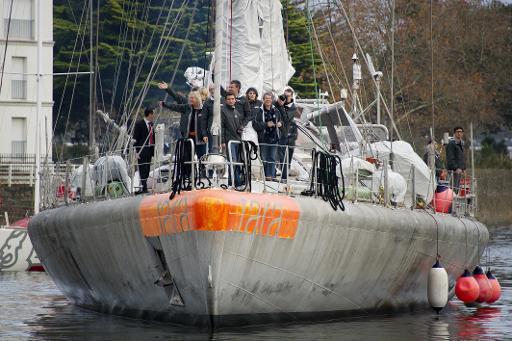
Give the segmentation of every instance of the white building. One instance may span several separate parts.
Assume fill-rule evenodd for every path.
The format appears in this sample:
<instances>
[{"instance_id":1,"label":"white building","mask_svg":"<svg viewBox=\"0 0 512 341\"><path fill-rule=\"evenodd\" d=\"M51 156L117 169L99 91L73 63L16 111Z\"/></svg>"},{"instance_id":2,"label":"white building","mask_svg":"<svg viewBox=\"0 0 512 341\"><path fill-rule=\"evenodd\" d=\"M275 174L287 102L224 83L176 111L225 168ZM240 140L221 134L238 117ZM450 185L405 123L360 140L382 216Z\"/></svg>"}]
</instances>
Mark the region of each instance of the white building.
<instances>
[{"instance_id":1,"label":"white building","mask_svg":"<svg viewBox=\"0 0 512 341\"><path fill-rule=\"evenodd\" d=\"M6 155L36 155L36 147L40 148L41 156L51 155L52 128L53 86L52 74L53 70L53 0L0 0L0 15L3 22L0 26L0 66L5 59L5 63L2 77L2 83L0 91L0 154ZM40 95L42 100L42 108L38 125L36 120L37 86L37 9L38 1L41 1L41 35L43 43L42 60L42 91ZM39 126L40 139L36 142L36 130ZM12 3L12 12L10 7Z\"/></svg>"}]
</instances>

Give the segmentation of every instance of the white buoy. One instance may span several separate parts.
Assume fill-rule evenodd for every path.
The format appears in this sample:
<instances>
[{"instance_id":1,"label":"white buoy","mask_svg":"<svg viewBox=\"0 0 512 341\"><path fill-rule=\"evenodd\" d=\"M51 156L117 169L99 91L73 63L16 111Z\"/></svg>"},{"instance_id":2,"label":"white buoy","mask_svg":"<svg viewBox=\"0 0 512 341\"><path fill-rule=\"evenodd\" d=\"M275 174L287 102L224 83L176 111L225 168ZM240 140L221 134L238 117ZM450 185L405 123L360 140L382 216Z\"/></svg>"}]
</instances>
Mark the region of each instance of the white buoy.
<instances>
[{"instance_id":1,"label":"white buoy","mask_svg":"<svg viewBox=\"0 0 512 341\"><path fill-rule=\"evenodd\" d=\"M448 275L446 271L440 264L438 259L429 272L428 279L427 287L428 295L428 300L433 309L438 313L445 307L448 301Z\"/></svg>"}]
</instances>

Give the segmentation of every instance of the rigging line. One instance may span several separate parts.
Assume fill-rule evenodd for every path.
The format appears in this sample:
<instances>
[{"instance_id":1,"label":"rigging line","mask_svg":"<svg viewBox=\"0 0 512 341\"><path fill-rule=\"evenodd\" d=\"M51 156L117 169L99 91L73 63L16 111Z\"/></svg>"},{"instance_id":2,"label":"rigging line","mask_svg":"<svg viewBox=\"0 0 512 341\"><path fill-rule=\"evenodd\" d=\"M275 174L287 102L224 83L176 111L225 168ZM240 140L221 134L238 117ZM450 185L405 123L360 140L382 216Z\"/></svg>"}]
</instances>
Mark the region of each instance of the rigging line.
<instances>
[{"instance_id":1,"label":"rigging line","mask_svg":"<svg viewBox=\"0 0 512 341\"><path fill-rule=\"evenodd\" d=\"M150 43L152 42L156 32L159 30L158 26L159 22L162 17L163 9L166 8L166 4L167 0L166 0L162 6L161 5L160 10L150 37L148 42L144 39L141 40L141 44L145 42L146 44L146 48L143 52L142 50L143 57L142 61L139 65L138 70L136 68L134 80L139 78L142 71L142 67L148 54L147 52L148 52L152 44ZM133 94L135 86L132 88L132 92L130 96L133 96ZM149 15L149 9L146 13L146 19ZM121 117L121 122L125 121L124 120L124 114L122 118ZM108 148L112 150L112 145ZM116 141L112 141L112 144L117 142ZM169 18L169 14L171 11L168 12L168 16ZM173 5L174 4L171 4L171 9ZM144 31L145 33L145 28Z\"/></svg>"},{"instance_id":2,"label":"rigging line","mask_svg":"<svg viewBox=\"0 0 512 341\"><path fill-rule=\"evenodd\" d=\"M339 0L335 2L337 7L341 10L350 29L352 33L354 40L355 44L362 55L363 60L368 64L367 59L357 36L354 28L342 2ZM391 117L390 110L382 93L380 93L380 97L382 100L382 104L383 104L387 114ZM392 127L396 133L398 138L401 139L400 134L394 120L391 121ZM376 81L372 76L371 79L376 87Z\"/></svg>"},{"instance_id":3,"label":"rigging line","mask_svg":"<svg viewBox=\"0 0 512 341\"><path fill-rule=\"evenodd\" d=\"M233 0L230 0L230 9L229 28L229 79L231 82L232 78L232 53L233 27Z\"/></svg>"},{"instance_id":4,"label":"rigging line","mask_svg":"<svg viewBox=\"0 0 512 341\"><path fill-rule=\"evenodd\" d=\"M185 3L183 3L181 8L176 17L168 32L166 29L170 19L170 15L171 11L169 11L162 32L157 48L154 58L152 66L153 67L156 61L164 57L166 52L171 40L164 42L164 48L166 49L162 50L162 42L164 36L173 35L177 28L178 24L181 20L182 15L183 11L183 7ZM152 76L150 71L147 76L142 88L136 100L133 108L128 108L123 115L123 122L125 122L124 118L126 118L126 124L129 118L133 115L135 116L140 109L143 99L145 96L149 83L154 77L154 75ZM130 135L133 133L133 129L135 124L135 120L132 120L130 127L127 127L127 130ZM125 141L125 150L128 146L129 141ZM159 116L159 112L156 113L156 120ZM171 9L174 5L174 0L171 5ZM142 95L142 98L139 103L139 98L140 99ZM164 54L161 52L164 51Z\"/></svg>"},{"instance_id":5,"label":"rigging line","mask_svg":"<svg viewBox=\"0 0 512 341\"><path fill-rule=\"evenodd\" d=\"M14 0L11 0L10 5L8 21L5 44L4 51L2 66L1 70L0 83L0 94L3 87L3 82L4 74L5 64L9 42L10 32L11 22L12 16L13 4Z\"/></svg>"},{"instance_id":6,"label":"rigging line","mask_svg":"<svg viewBox=\"0 0 512 341\"><path fill-rule=\"evenodd\" d=\"M134 4L130 11L130 15L126 23L126 29L125 40L128 36L128 32L132 33L131 34L130 47L127 52L128 58L127 73L125 79L125 85L121 96L119 110L123 113L121 118L122 122L126 120L130 117L128 106L128 90L130 86L130 82L132 71L132 66L134 62L133 45L134 39L134 35L133 30L136 28L132 28L128 25L131 20L136 21L135 1ZM167 16L168 19L170 17L171 11L170 9ZM173 7L171 4L171 9Z\"/></svg>"},{"instance_id":7,"label":"rigging line","mask_svg":"<svg viewBox=\"0 0 512 341\"><path fill-rule=\"evenodd\" d=\"M74 43L71 58L67 70L66 74L65 81L60 99L54 126L53 129L53 135L55 136L56 129L60 116L66 91L67 91L67 86L71 71L78 42L78 40L81 35L83 36L82 32L82 27L84 16L88 8L88 4L83 8L79 23L75 23L77 26L77 34ZM81 57L82 51L82 47L79 53ZM83 46L83 42L84 38L82 38L82 42L81 47ZM86 20L85 27L87 24L88 17ZM74 85L76 87L76 81Z\"/></svg>"},{"instance_id":8,"label":"rigging line","mask_svg":"<svg viewBox=\"0 0 512 341\"><path fill-rule=\"evenodd\" d=\"M75 74L74 85L72 89L71 97L66 120L64 132L64 136L66 135L69 124L71 113L76 87L76 83L78 75L79 74ZM77 65L76 70L78 70L80 66L82 52L85 46L85 35L86 37L85 31L82 36L80 53L79 57L77 61ZM62 145L61 153L58 157L58 160L63 160L65 144ZM84 27L84 29L87 25L87 18Z\"/></svg>"},{"instance_id":9,"label":"rigging line","mask_svg":"<svg viewBox=\"0 0 512 341\"><path fill-rule=\"evenodd\" d=\"M271 84L272 92L274 92L275 91L274 86L274 68L273 55L274 55L273 51L273 47L274 43L272 35L272 25L273 5L273 1L269 0L269 10L268 23L270 31L270 48L271 52L270 56L271 66Z\"/></svg>"},{"instance_id":10,"label":"rigging line","mask_svg":"<svg viewBox=\"0 0 512 341\"><path fill-rule=\"evenodd\" d=\"M396 6L395 0L392 0L392 10L391 33L391 87L390 92L391 96L390 101L390 116L392 122L394 119L394 103L395 99L394 90L394 82L395 60L394 56L395 50L394 52L395 36L395 4ZM391 155L393 151L393 129L391 129L390 135L391 151Z\"/></svg>"},{"instance_id":11,"label":"rigging line","mask_svg":"<svg viewBox=\"0 0 512 341\"><path fill-rule=\"evenodd\" d=\"M123 39L123 47L122 52L120 56L120 62L117 64L119 68L119 72L120 74L123 63L125 51L127 55L128 60L127 61L126 74L124 88L121 94L120 103L118 110L124 112L124 97L125 99L127 94L128 88L128 82L131 72L131 68L133 56L132 52L133 50L133 39L128 39L130 32L133 35L132 31L128 23L133 20L131 15L134 15L135 0L133 0L130 7L128 7L125 12L123 5L123 16L121 19L121 24L126 26L125 27ZM117 79L116 82L116 88L114 89L117 95ZM124 17L126 11L127 13L127 18ZM126 45L129 40L130 44Z\"/></svg>"},{"instance_id":12,"label":"rigging line","mask_svg":"<svg viewBox=\"0 0 512 341\"><path fill-rule=\"evenodd\" d=\"M182 51L184 50L186 41L188 39L188 35L191 29L194 16L197 8L197 3L201 0L197 0L193 9L187 32L185 41L182 47ZM151 73L151 69L147 77L153 79L157 72L159 67L161 64L161 60L155 60L152 66L152 69L156 64L156 68L152 76ZM165 57L165 53L170 45L170 41L168 41L162 49L163 53L159 54L162 56L158 59L162 59ZM172 81L171 86L172 86L178 67L181 62L181 60L183 53L180 53L180 56L177 62ZM144 86L143 90L141 90L141 94L143 94L142 98L144 98L146 94L149 87L149 80ZM162 109L155 114L155 120L159 120L157 119L161 116ZM134 119L132 125L130 128L130 134L132 133L134 125L135 120ZM141 100L138 107L136 112L140 110L140 107L143 101ZM183 14L179 19L183 18ZM148 136L146 140L150 137ZM184 8L182 5L182 9Z\"/></svg>"},{"instance_id":13,"label":"rigging line","mask_svg":"<svg viewBox=\"0 0 512 341\"><path fill-rule=\"evenodd\" d=\"M129 41L130 42L129 47L129 54L128 52L129 57L128 62L127 75L125 79L125 85L122 96L121 101L124 110L126 110L127 106L128 97L128 93L130 85L130 79L132 71L132 65L134 62L135 57L134 56L135 46L134 48L135 36L135 31L134 33L135 28L130 28L127 22L129 32L131 37ZM131 11L130 20L137 21L137 10L136 1L134 0L133 5Z\"/></svg>"},{"instance_id":14,"label":"rigging line","mask_svg":"<svg viewBox=\"0 0 512 341\"><path fill-rule=\"evenodd\" d=\"M178 18L182 12L181 13L181 8L177 15L176 14L175 20L168 31L166 31L168 25L170 21L172 10L168 11L165 23L161 33L157 48L155 54L153 58L156 59L159 55L162 42L164 36L174 34L175 29L178 21L179 22ZM130 103L127 99L126 103L124 103L123 122L125 121L127 122L129 118L131 118L133 113L132 110L134 110L130 107ZM171 9L174 7L174 0L173 0L170 6ZM137 87L135 81L133 87ZM127 96L127 92L125 95ZM128 81L127 84L128 86ZM133 93L132 96L133 98Z\"/></svg>"},{"instance_id":15,"label":"rigging line","mask_svg":"<svg viewBox=\"0 0 512 341\"><path fill-rule=\"evenodd\" d=\"M157 30L159 20L157 20L155 24L148 42L145 38L146 34L146 28L148 20L149 10L149 4L148 9L145 14L143 29L141 33L141 37L139 40L141 47L137 49L139 51L140 49L138 62L136 68L136 74L135 79L137 80L139 79L143 69L145 61L147 57L150 46L154 36ZM160 11L157 19L161 18L161 14L163 10L163 7L160 7ZM146 49L142 49L142 45L146 45ZM132 88L132 95L134 90L136 88ZM139 58L142 53L142 60ZM129 97L132 98L132 96Z\"/></svg>"},{"instance_id":16,"label":"rigging line","mask_svg":"<svg viewBox=\"0 0 512 341\"><path fill-rule=\"evenodd\" d=\"M149 87L149 83L154 77L164 57L167 50L171 43L170 39L162 44L161 44L165 32L163 32L162 37L157 48L157 53L142 89L135 103L139 103L137 109L133 108L132 114L136 114L140 109L140 107ZM169 32L172 30L175 32L179 23L183 17L185 5L189 3L184 1L180 10L180 20L175 20ZM186 36L188 40L188 35L191 29L193 16L194 17L197 6L197 0L194 7L192 16L187 32ZM158 111L155 119L158 119L162 111ZM134 121L130 129L130 134L132 133L134 125ZM177 66L175 69L173 79L177 71ZM155 72L152 71L156 64ZM181 62L181 58L178 61L179 64ZM184 46L181 47L184 49ZM182 56L182 53L179 55Z\"/></svg>"},{"instance_id":17,"label":"rigging line","mask_svg":"<svg viewBox=\"0 0 512 341\"><path fill-rule=\"evenodd\" d=\"M323 67L324 67L325 74L330 92L334 96L332 85L330 80L329 73L326 67L325 58L323 54L323 51L321 47L316 28L313 22L312 26L313 36L315 39L320 58L321 58ZM351 156L351 153L349 149L349 146L344 129L341 129L345 144L345 147ZM341 117L338 106L335 107L338 119L340 126L343 126ZM339 146L336 147L339 148Z\"/></svg>"},{"instance_id":18,"label":"rigging line","mask_svg":"<svg viewBox=\"0 0 512 341\"><path fill-rule=\"evenodd\" d=\"M135 101L133 106L130 111L130 116L136 114L139 110L150 86L150 82L154 79L164 57L171 42L169 41L164 41L163 37L165 32L163 32L158 45L156 53L149 71L147 76L139 93ZM184 44L186 44L186 40L188 39L188 34L190 31L193 20L193 16L195 15L195 10L197 7L197 2L196 0L192 16L189 23L189 27L186 35ZM184 1L180 10L180 22L183 17L183 13L184 5L189 3ZM178 21L175 21L170 29L174 29L174 33L176 30L178 25Z\"/></svg>"},{"instance_id":19,"label":"rigging line","mask_svg":"<svg viewBox=\"0 0 512 341\"><path fill-rule=\"evenodd\" d=\"M208 13L206 31L205 37L204 52L204 56L203 69L206 76L206 70L208 69L207 62L208 42L209 44L210 30L211 10L212 10L211 6L211 2L210 0L206 0L208 4ZM207 81L205 76L203 79L203 86L206 86L205 81Z\"/></svg>"},{"instance_id":20,"label":"rigging line","mask_svg":"<svg viewBox=\"0 0 512 341\"><path fill-rule=\"evenodd\" d=\"M346 73L343 61L342 60L338 50L337 45L335 42L334 37L332 33L330 21L329 19L329 23L327 26L328 31L331 41L333 45L334 49L337 59L341 66L342 72L344 77L351 96L352 96L352 90L350 86L350 82ZM324 20L328 21L327 20L327 16L326 16L324 11L322 11L323 17L324 15Z\"/></svg>"},{"instance_id":21,"label":"rigging line","mask_svg":"<svg viewBox=\"0 0 512 341\"><path fill-rule=\"evenodd\" d=\"M312 36L311 31L312 24L313 20L311 14L309 6L309 0L306 0L306 5L307 27L309 38L308 36L310 50L314 81L315 91L316 96L317 110L320 110L320 104L319 91L317 79L315 60L314 49L311 36ZM323 142L325 143L325 138L324 134L320 134L320 138L324 140ZM320 126L322 126L322 120L320 115L319 120Z\"/></svg>"},{"instance_id":22,"label":"rigging line","mask_svg":"<svg viewBox=\"0 0 512 341\"><path fill-rule=\"evenodd\" d=\"M433 2L434 1L430 0L430 35L431 69L431 99L432 121L432 137L435 141L435 118L434 95L434 62L433 29Z\"/></svg>"},{"instance_id":23,"label":"rigging line","mask_svg":"<svg viewBox=\"0 0 512 341\"><path fill-rule=\"evenodd\" d=\"M125 1L122 4L122 9L121 24L119 28L119 32L117 41L118 41L116 50L121 52L116 56L115 69L114 73L111 99L110 108L109 112L112 113L115 99L117 93L117 89L120 73L123 58L124 54L124 47L126 43L126 36L122 37L123 31L123 27L125 24L124 16L125 18ZM125 31L125 35L127 31L125 28L124 33Z\"/></svg>"},{"instance_id":24,"label":"rigging line","mask_svg":"<svg viewBox=\"0 0 512 341\"><path fill-rule=\"evenodd\" d=\"M137 26L142 25L142 30L133 29L136 34L134 51L138 51L135 54L136 58L135 69L132 86L130 88L131 90L129 95L127 98L127 106L130 107L133 100L133 95L136 88L145 57L146 53L141 53L148 51L140 51L141 47L144 42L145 33L147 24L146 25L147 11L149 8L148 4L148 0L145 0L141 13L140 18L136 17L135 20ZM149 42L146 46L147 47L151 46Z\"/></svg>"},{"instance_id":25,"label":"rigging line","mask_svg":"<svg viewBox=\"0 0 512 341\"><path fill-rule=\"evenodd\" d=\"M174 84L175 78L184 53L185 48L187 45L188 40L190 32L192 27L193 21L197 7L197 4L199 0L196 0L195 5L193 9L187 30L186 34L185 35L184 42L182 45L178 59L171 78L170 83L171 85Z\"/></svg>"},{"instance_id":26,"label":"rigging line","mask_svg":"<svg viewBox=\"0 0 512 341\"><path fill-rule=\"evenodd\" d=\"M136 88L136 84L135 80L140 78L141 70L137 68L136 73L136 78L134 78L134 85L131 92L130 97L131 100L127 106L128 110L127 111L130 118L132 115L134 110L137 105L138 101L143 93L144 88L148 80L151 76L151 70L146 76L146 78L143 84L143 87L137 96L135 100L133 100L134 95ZM162 46L167 46L165 41L162 45L163 38L165 34L165 29L160 36L157 48L153 59L151 68L153 68L155 61L159 59L162 52ZM164 27L167 27L170 17L168 14ZM171 25L171 29L175 28L174 23ZM133 106L130 105L133 101ZM180 15L181 12L176 15Z\"/></svg>"}]
</instances>

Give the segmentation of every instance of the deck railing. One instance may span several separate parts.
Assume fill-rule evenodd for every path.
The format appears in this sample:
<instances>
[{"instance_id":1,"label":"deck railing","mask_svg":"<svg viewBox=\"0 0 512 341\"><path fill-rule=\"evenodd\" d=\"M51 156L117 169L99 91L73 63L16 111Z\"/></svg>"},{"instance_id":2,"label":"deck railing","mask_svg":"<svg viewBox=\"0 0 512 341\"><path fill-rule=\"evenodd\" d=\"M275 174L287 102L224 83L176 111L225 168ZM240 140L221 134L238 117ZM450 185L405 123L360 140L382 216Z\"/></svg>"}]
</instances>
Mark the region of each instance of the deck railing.
<instances>
[{"instance_id":1,"label":"deck railing","mask_svg":"<svg viewBox=\"0 0 512 341\"><path fill-rule=\"evenodd\" d=\"M43 171L42 177L45 188L42 192L48 197L42 200L46 208L58 205L115 198L134 195L141 190L137 176L137 156L134 150L120 158L121 151L108 153L93 167L88 164L91 157L72 160ZM439 198L435 198L427 205L428 199L435 196L436 189L434 177L424 182L420 181L415 167L411 164L408 176L404 176L406 183L405 195L397 196L396 189L391 185L390 178L392 173L387 160L381 160L376 163L377 171L372 173L356 167L355 157L349 157L349 168L345 165L336 171L339 178L343 172L345 200L353 202L368 202L388 207L401 207L409 209L423 209L432 210ZM285 146L260 144L256 159L251 160L251 182L253 191L294 195L299 195L308 189L317 187L316 179L311 179L311 149L300 148L300 151L293 151L294 146ZM230 188L247 192L250 186L239 186L235 181L231 182L227 178L236 179L237 169L248 166L246 162L225 151L236 146L242 149L243 155L247 155L247 145L232 140L222 153L227 156L220 158L210 158L211 153L199 158L195 155L195 147L192 140L187 140L188 158L184 163L189 166L190 187L185 190L194 190L208 186ZM452 182L440 182L437 186L449 188L453 193L450 212L456 216L472 215L476 213L476 180L464 177L463 188L453 187L453 175L449 174ZM150 194L171 191L172 171L175 165L174 155L166 155L153 159L150 166L152 170L148 179L148 187ZM276 148L276 159L262 159L260 152L262 146ZM271 169L276 168L275 175L265 173L265 168ZM282 147L284 157L280 161L277 151ZM82 175L77 177L76 169L81 165ZM294 157L291 163L288 158L292 152ZM200 186L197 182L207 179ZM304 174L297 174L297 169Z\"/></svg>"}]
</instances>

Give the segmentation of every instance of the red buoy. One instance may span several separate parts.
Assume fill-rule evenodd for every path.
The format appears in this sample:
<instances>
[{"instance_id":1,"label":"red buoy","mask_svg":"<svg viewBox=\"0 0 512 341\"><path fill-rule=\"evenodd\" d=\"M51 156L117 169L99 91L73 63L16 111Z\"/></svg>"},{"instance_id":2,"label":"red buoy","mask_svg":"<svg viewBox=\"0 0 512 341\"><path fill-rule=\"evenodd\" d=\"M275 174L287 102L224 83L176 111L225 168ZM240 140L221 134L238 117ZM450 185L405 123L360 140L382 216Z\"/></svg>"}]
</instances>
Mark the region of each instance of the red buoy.
<instances>
[{"instance_id":1,"label":"red buoy","mask_svg":"<svg viewBox=\"0 0 512 341\"><path fill-rule=\"evenodd\" d=\"M495 302L500 298L501 294L501 287L498 281L494 276L491 271L490 269L486 274L486 278L487 277L492 289L492 293L491 296L486 302L490 304Z\"/></svg>"},{"instance_id":2,"label":"red buoy","mask_svg":"<svg viewBox=\"0 0 512 341\"><path fill-rule=\"evenodd\" d=\"M434 203L435 208L436 212L443 213L450 213L452 206L453 196L453 192L449 187L445 186L439 185L434 195L435 198Z\"/></svg>"},{"instance_id":3,"label":"red buoy","mask_svg":"<svg viewBox=\"0 0 512 341\"><path fill-rule=\"evenodd\" d=\"M476 266L473 272L473 276L477 282L479 287L479 295L477 299L476 298L476 302L481 303L485 302L491 298L492 294L492 288L487 277L484 273L482 268L480 266Z\"/></svg>"},{"instance_id":4,"label":"red buoy","mask_svg":"<svg viewBox=\"0 0 512 341\"><path fill-rule=\"evenodd\" d=\"M455 291L456 295L459 299L465 303L472 303L478 298L479 294L479 287L477 282L475 279L467 269L465 269L462 275L457 279L455 287Z\"/></svg>"}]
</instances>

